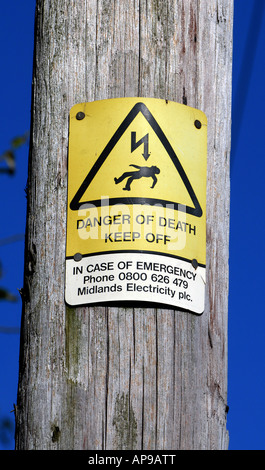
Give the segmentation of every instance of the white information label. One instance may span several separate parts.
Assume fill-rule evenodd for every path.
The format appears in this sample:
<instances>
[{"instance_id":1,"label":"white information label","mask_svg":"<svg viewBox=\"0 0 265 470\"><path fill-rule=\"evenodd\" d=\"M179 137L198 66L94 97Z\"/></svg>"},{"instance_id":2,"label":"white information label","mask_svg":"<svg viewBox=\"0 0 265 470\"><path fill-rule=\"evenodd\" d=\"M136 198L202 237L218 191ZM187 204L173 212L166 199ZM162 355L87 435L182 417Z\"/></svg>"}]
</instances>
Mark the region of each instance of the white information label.
<instances>
[{"instance_id":1,"label":"white information label","mask_svg":"<svg viewBox=\"0 0 265 470\"><path fill-rule=\"evenodd\" d=\"M204 292L206 269L202 266L193 267L191 262L160 255L144 253L111 253L103 255L87 256L77 261L70 259L66 259L66 285L71 286L66 292L66 302L70 305L77 305L116 301L146 301L165 304L182 308L201 314L204 309L204 297L201 292Z\"/></svg>"}]
</instances>

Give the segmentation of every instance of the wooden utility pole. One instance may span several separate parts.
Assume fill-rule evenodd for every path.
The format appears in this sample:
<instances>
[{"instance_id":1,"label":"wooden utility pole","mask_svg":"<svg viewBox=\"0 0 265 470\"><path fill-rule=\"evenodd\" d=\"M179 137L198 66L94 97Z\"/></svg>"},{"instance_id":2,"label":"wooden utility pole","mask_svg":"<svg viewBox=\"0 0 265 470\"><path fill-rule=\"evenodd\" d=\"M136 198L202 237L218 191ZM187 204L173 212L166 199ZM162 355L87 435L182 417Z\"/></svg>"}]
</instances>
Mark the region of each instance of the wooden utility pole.
<instances>
[{"instance_id":1,"label":"wooden utility pole","mask_svg":"<svg viewBox=\"0 0 265 470\"><path fill-rule=\"evenodd\" d=\"M36 0L35 46L33 83L31 143L30 147L25 272L18 396L16 412L16 449L23 449L227 449L228 435L226 428L227 400L227 329L229 206L229 176L233 0L115 0ZM106 306L70 308L64 302L66 220L67 198L67 165L69 110L75 103L127 96L155 97L182 103L202 110L208 119L207 244L206 308L202 316L172 309Z\"/></svg>"}]
</instances>

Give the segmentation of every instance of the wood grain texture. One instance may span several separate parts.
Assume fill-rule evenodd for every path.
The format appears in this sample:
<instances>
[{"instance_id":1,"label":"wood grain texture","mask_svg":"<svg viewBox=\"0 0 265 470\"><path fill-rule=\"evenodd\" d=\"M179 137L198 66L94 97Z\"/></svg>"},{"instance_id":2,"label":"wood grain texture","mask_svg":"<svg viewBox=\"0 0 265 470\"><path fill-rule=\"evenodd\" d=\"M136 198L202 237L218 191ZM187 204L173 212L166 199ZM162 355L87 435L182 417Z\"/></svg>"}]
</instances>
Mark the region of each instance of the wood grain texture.
<instances>
[{"instance_id":1,"label":"wood grain texture","mask_svg":"<svg viewBox=\"0 0 265 470\"><path fill-rule=\"evenodd\" d=\"M16 430L16 449L226 449L228 444L226 425L227 397L227 329L229 206L229 174L233 0L37 0L36 13L32 108L32 121L28 186L28 202L24 292ZM206 309L203 315L199 316L171 309L98 307L69 308L64 303L64 292L67 183L68 117L70 108L76 103L124 96L156 97L180 102L204 111L208 118L207 249Z\"/></svg>"}]
</instances>

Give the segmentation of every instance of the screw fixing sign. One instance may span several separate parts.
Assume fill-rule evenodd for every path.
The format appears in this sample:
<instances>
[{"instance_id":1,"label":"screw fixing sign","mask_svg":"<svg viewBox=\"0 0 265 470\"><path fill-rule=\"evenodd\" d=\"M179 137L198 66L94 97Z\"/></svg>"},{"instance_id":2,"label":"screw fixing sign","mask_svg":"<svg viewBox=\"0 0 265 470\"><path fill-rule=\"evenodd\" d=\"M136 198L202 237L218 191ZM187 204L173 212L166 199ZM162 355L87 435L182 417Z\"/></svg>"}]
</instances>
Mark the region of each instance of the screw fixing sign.
<instances>
[{"instance_id":1,"label":"screw fixing sign","mask_svg":"<svg viewBox=\"0 0 265 470\"><path fill-rule=\"evenodd\" d=\"M207 119L203 112L175 102L149 98L119 98L75 105L70 112L68 175L68 192L65 299L70 306L116 301L147 302L163 304L201 314L204 309L206 258L206 182L207 160Z\"/></svg>"}]
</instances>

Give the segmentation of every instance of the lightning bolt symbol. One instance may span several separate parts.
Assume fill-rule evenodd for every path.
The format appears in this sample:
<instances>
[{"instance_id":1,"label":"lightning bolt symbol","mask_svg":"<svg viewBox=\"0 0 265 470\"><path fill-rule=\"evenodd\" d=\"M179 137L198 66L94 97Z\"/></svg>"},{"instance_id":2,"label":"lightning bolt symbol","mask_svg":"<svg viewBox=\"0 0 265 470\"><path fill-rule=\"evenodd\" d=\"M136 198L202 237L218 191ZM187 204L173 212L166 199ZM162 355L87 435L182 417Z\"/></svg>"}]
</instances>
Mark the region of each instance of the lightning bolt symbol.
<instances>
[{"instance_id":1,"label":"lightning bolt symbol","mask_svg":"<svg viewBox=\"0 0 265 470\"><path fill-rule=\"evenodd\" d=\"M144 153L142 154L146 162L150 155L149 150L149 134L147 134L143 137L140 140L136 141L136 132L131 132L131 153L142 144L144 145Z\"/></svg>"}]
</instances>

